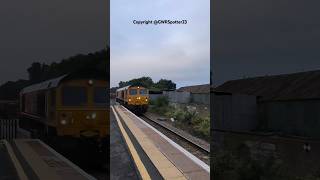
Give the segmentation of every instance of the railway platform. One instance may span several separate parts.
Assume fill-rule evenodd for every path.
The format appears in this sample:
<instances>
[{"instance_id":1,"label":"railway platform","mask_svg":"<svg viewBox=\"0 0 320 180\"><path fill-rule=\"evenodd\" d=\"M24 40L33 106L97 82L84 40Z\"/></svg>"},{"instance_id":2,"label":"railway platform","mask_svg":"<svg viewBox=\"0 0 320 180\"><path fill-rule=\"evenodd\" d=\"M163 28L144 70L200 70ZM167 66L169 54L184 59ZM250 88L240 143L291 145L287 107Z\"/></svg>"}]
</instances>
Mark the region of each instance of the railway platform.
<instances>
[{"instance_id":1,"label":"railway platform","mask_svg":"<svg viewBox=\"0 0 320 180\"><path fill-rule=\"evenodd\" d=\"M185 149L173 141L153 127L143 120L122 106L118 105L111 106L111 111L115 118L117 125L126 145L132 163L133 163L139 178L144 179L188 179L205 180L210 179L210 167L205 163L190 153ZM111 152L113 147L111 145Z\"/></svg>"},{"instance_id":2,"label":"railway platform","mask_svg":"<svg viewBox=\"0 0 320 180\"><path fill-rule=\"evenodd\" d=\"M64 180L95 180L95 178L85 172L77 166L58 153L38 139L16 139L11 141L3 140L0 141L0 179L29 180L38 179L55 180L59 179Z\"/></svg>"},{"instance_id":3,"label":"railway platform","mask_svg":"<svg viewBox=\"0 0 320 180\"><path fill-rule=\"evenodd\" d=\"M124 179L137 180L139 179L137 170L136 169L134 163L130 157L130 153L127 148L125 142L124 138L122 137L120 128L117 124L117 120L115 118L114 114L111 113L110 118L110 165L111 163L110 170L110 179ZM111 108L109 112L112 112Z\"/></svg>"}]
</instances>

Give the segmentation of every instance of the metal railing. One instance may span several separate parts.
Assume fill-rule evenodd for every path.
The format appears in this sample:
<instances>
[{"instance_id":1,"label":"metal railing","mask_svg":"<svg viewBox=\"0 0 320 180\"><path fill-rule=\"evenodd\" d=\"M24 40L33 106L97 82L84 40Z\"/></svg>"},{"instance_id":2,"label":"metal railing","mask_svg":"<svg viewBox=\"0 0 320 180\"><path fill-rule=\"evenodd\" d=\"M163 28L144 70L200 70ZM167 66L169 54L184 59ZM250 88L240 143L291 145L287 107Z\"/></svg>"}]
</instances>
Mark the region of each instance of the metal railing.
<instances>
[{"instance_id":1,"label":"metal railing","mask_svg":"<svg viewBox=\"0 0 320 180\"><path fill-rule=\"evenodd\" d=\"M18 133L19 121L18 119L0 119L0 140L3 139L10 140L16 138Z\"/></svg>"}]
</instances>

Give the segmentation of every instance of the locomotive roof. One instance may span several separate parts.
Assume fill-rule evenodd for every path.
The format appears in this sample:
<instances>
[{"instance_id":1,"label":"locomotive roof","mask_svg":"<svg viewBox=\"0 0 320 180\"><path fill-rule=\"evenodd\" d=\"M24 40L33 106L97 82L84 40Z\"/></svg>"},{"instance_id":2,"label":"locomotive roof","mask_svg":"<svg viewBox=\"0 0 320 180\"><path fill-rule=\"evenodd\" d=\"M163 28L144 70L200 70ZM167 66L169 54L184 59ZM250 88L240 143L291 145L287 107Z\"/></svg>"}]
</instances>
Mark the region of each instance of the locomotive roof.
<instances>
[{"instance_id":1,"label":"locomotive roof","mask_svg":"<svg viewBox=\"0 0 320 180\"><path fill-rule=\"evenodd\" d=\"M108 80L106 73L106 72L94 69L86 68L88 69L83 69L66 74L53 79L51 79L35 84L28 86L24 88L19 92L22 94L27 93L35 91L48 89L57 87L63 80L78 79L88 78L104 80Z\"/></svg>"},{"instance_id":2,"label":"locomotive roof","mask_svg":"<svg viewBox=\"0 0 320 180\"><path fill-rule=\"evenodd\" d=\"M126 90L131 87L140 87L145 88L142 86L129 85L124 87L123 87L116 90L116 92L124 90Z\"/></svg>"},{"instance_id":3,"label":"locomotive roof","mask_svg":"<svg viewBox=\"0 0 320 180\"><path fill-rule=\"evenodd\" d=\"M116 90L117 92L120 91L128 89L131 85L129 85L124 87L123 87Z\"/></svg>"},{"instance_id":4,"label":"locomotive roof","mask_svg":"<svg viewBox=\"0 0 320 180\"><path fill-rule=\"evenodd\" d=\"M60 77L48 80L45 81L40 83L34 84L30 86L28 86L24 88L21 90L21 94L27 93L40 90L48 89L52 88L57 87L62 80L67 76L69 75L67 73L66 75L60 76Z\"/></svg>"}]
</instances>

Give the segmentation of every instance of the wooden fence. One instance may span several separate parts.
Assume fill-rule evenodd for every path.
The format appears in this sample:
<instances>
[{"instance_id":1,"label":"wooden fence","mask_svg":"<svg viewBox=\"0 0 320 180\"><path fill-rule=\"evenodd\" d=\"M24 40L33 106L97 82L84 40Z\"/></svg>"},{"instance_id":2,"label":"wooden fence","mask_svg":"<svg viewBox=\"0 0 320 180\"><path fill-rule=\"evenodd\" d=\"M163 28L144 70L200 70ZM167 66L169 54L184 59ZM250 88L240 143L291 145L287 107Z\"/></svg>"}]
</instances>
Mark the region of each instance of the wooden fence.
<instances>
[{"instance_id":1,"label":"wooden fence","mask_svg":"<svg viewBox=\"0 0 320 180\"><path fill-rule=\"evenodd\" d=\"M6 139L8 140L16 138L17 136L19 124L19 120L17 119L0 119L0 140L2 139Z\"/></svg>"}]
</instances>

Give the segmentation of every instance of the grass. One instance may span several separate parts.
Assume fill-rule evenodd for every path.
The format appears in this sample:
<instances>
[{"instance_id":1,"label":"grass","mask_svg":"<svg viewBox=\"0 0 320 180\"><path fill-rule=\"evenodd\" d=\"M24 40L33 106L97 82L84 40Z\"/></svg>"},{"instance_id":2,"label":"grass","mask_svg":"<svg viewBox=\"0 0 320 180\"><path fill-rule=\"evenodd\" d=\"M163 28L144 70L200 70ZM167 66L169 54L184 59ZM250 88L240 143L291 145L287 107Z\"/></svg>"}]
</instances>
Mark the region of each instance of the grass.
<instances>
[{"instance_id":1,"label":"grass","mask_svg":"<svg viewBox=\"0 0 320 180\"><path fill-rule=\"evenodd\" d=\"M182 108L176 107L170 105L168 100L167 97L160 97L154 101L150 101L150 112L156 113L162 116L164 116L168 118L173 118L174 120L173 124L178 127L185 130L198 137L207 141L209 141L210 137L210 117L208 116L201 116L197 111L190 109L186 107Z\"/></svg>"},{"instance_id":2,"label":"grass","mask_svg":"<svg viewBox=\"0 0 320 180\"><path fill-rule=\"evenodd\" d=\"M311 173L308 175L298 177L293 175L286 165L279 159L272 157L265 157L257 159L251 158L249 149L246 145L242 144L236 150L232 151L224 149L225 150L217 150L217 149L213 152L213 156L212 162L214 162L213 178L214 176L216 180L320 180L320 173Z\"/></svg>"}]
</instances>

